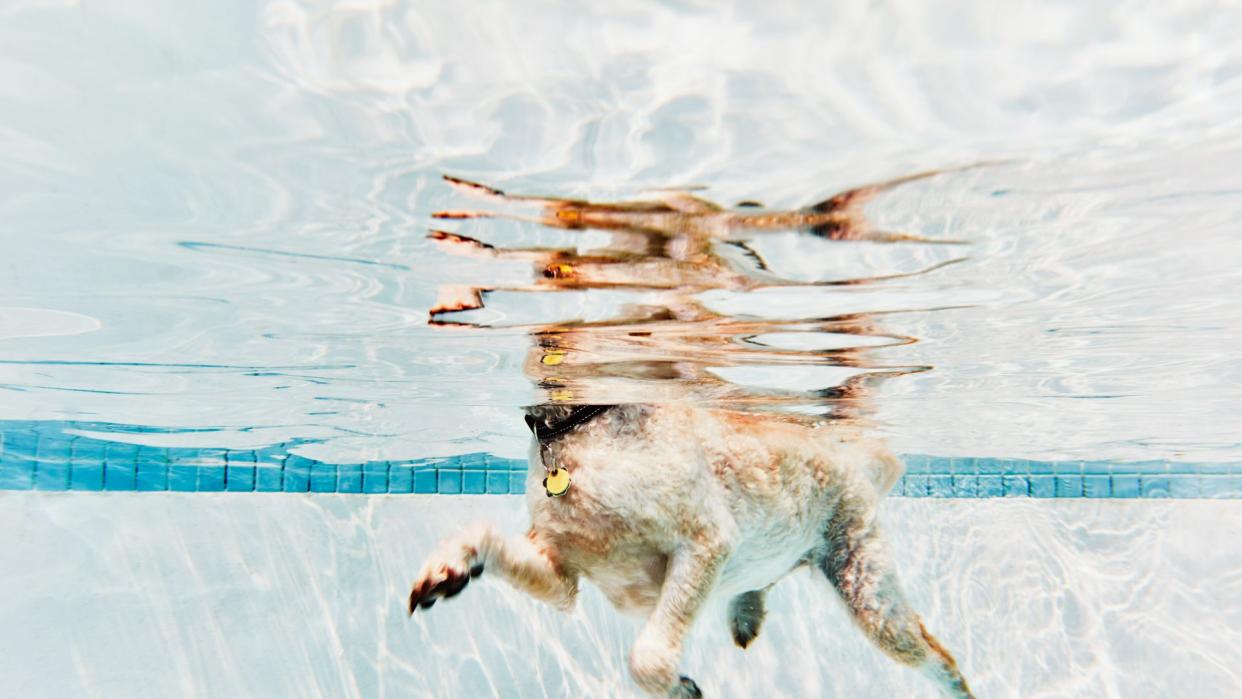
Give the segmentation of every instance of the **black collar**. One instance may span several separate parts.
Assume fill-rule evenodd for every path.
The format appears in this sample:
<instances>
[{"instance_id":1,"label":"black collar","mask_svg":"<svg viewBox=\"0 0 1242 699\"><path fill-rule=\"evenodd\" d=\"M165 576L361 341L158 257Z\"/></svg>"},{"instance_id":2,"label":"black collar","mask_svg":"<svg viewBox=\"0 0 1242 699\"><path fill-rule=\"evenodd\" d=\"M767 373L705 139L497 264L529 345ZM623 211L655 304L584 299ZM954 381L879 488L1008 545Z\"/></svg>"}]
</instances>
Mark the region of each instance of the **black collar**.
<instances>
[{"instance_id":1,"label":"black collar","mask_svg":"<svg viewBox=\"0 0 1242 699\"><path fill-rule=\"evenodd\" d=\"M556 423L539 427L540 420L528 413L525 417L526 423L541 444L546 444L584 424L611 408L616 406L610 405L581 405L573 407L570 413L562 420Z\"/></svg>"}]
</instances>

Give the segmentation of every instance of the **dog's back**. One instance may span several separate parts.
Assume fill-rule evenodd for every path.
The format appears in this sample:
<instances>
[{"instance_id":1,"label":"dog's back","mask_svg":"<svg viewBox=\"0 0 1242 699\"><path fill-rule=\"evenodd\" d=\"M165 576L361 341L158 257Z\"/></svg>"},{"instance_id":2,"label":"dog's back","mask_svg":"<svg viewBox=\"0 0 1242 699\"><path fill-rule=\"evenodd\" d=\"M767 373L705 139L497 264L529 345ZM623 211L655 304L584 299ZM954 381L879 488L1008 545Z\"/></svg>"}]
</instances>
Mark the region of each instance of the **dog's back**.
<instances>
[{"instance_id":1,"label":"dog's back","mask_svg":"<svg viewBox=\"0 0 1242 699\"><path fill-rule=\"evenodd\" d=\"M824 526L841 499L874 505L900 475L901 463L879 443L850 428L789 417L698 408L682 404L619 406L557 442L551 456L573 472L572 497L547 499L540 482L545 475L537 448L533 452L528 494L534 528L554 545L565 561L591 579L600 579L606 592L629 611L645 612L643 601L655 601L655 588L643 595L623 571L648 570L651 558L679 548L685 539L710 533L729 542L730 554L720 581L720 592L728 594L769 586L802 561L822 539ZM625 589L611 595L607 580L626 580ZM642 575L652 585L659 586L659 576Z\"/></svg>"}]
</instances>

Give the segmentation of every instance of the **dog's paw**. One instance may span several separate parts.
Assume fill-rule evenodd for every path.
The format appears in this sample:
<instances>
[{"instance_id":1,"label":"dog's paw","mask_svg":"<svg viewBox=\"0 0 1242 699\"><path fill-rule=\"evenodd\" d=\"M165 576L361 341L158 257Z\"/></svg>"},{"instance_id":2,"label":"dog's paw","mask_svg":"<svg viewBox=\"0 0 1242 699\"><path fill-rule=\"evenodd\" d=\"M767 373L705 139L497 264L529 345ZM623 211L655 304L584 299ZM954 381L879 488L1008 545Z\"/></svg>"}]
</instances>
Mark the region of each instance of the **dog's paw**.
<instances>
[{"instance_id":1,"label":"dog's paw","mask_svg":"<svg viewBox=\"0 0 1242 699\"><path fill-rule=\"evenodd\" d=\"M732 636L737 646L744 649L757 637L765 615L764 597L762 591L755 590L738 595L731 600L729 607L729 625Z\"/></svg>"},{"instance_id":2,"label":"dog's paw","mask_svg":"<svg viewBox=\"0 0 1242 699\"><path fill-rule=\"evenodd\" d=\"M703 695L697 684L691 678L684 676L680 676L678 683L670 690L669 695L670 699L702 699Z\"/></svg>"},{"instance_id":3,"label":"dog's paw","mask_svg":"<svg viewBox=\"0 0 1242 699\"><path fill-rule=\"evenodd\" d=\"M746 649L753 640L757 637L759 630L759 624L749 620L745 620L740 623L736 623L731 629L733 639L736 645L742 649Z\"/></svg>"},{"instance_id":4,"label":"dog's paw","mask_svg":"<svg viewBox=\"0 0 1242 699\"><path fill-rule=\"evenodd\" d=\"M640 688L650 696L689 697L696 695L684 693L691 687L695 687L694 683L683 677L679 679L677 666L680 650L672 646L657 634L649 632L648 626L639 635L630 653L629 666L633 678Z\"/></svg>"},{"instance_id":5,"label":"dog's paw","mask_svg":"<svg viewBox=\"0 0 1242 699\"><path fill-rule=\"evenodd\" d=\"M470 580L482 574L484 567L482 562L475 560L477 552L468 548L447 556L444 551L433 556L418 579L413 585L408 599L408 613L412 614L418 609L429 609L441 598L450 598L460 593Z\"/></svg>"}]
</instances>

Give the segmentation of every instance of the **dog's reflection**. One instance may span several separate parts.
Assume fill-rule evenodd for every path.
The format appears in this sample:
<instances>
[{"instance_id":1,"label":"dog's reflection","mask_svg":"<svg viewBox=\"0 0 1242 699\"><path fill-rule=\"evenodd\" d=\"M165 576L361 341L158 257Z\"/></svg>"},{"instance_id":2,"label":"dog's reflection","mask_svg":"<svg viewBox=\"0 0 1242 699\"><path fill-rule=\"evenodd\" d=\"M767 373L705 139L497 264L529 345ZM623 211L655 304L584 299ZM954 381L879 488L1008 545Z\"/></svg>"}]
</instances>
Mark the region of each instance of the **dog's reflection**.
<instances>
[{"instance_id":1,"label":"dog's reflection","mask_svg":"<svg viewBox=\"0 0 1242 699\"><path fill-rule=\"evenodd\" d=\"M683 642L705 599L714 594L729 598L727 625L735 643L744 648L756 638L765 617L765 596L784 575L804 565L824 574L865 634L895 660L923 671L951 697L970 697L970 691L951 654L931 635L905 598L876 520L876 505L902 474L902 463L864 428L871 385L877 380L924 368L876 366L862 345L910 343L914 339L885 333L873 317L860 315L808 320L733 319L704 309L692 296L702 289L801 284L777 279L755 255L751 269L742 268L716 254L714 245L742 229L803 228L815 235L909 241L917 237L871 231L857 214L857 202L906 179L851 191L799 212L726 211L686 192L668 193L656 200L607 204L505 195L492 188L450 178L454 185L489 198L539 206L537 221L546 225L616 229L620 248L590 256L547 250L502 251L453 233L432 234L457 253L531 258L538 272L529 289L634 287L661 290L657 304L631 307L608 322L546 324L529 328L533 341L525 369L547 397L525 413L533 434L526 490L532 525L525 536L506 536L487 523L476 524L439 545L418 576L408 600L410 613L460 593L470 580L486 571L539 599L565 609L572 607L583 577L596 584L619 610L646 618L628 658L631 675L652 696L700 697L699 684L677 671ZM835 387L762 392L731 384L709 371L713 367L785 362L829 365L853 372ZM860 343L816 352L781 350L756 339L777 332L827 333L860 338ZM448 324L445 313L482 307L484 289L462 287L445 291L433 312L433 323ZM783 410L794 405L821 407L814 417ZM450 212L444 218L478 217L479 212Z\"/></svg>"}]
</instances>

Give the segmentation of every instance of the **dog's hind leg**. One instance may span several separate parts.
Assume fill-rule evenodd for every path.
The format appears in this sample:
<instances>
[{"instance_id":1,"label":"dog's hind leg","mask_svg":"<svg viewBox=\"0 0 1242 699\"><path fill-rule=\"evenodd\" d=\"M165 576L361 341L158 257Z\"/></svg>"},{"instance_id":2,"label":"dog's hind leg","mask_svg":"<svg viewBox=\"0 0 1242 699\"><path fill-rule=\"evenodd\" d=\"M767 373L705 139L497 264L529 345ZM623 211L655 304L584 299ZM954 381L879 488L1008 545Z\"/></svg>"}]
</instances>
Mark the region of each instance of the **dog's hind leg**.
<instances>
[{"instance_id":1,"label":"dog's hind leg","mask_svg":"<svg viewBox=\"0 0 1242 699\"><path fill-rule=\"evenodd\" d=\"M429 559L417 581L413 584L408 603L408 610L411 615L418 609L428 609L439 599L452 597L459 593L471 579L477 577L487 570L497 573L511 585L540 600L565 610L572 609L577 593L577 577L566 573L557 563L546 548L541 546L533 529L525 538L506 538L489 525L481 522L442 543Z\"/></svg>"},{"instance_id":2,"label":"dog's hind leg","mask_svg":"<svg viewBox=\"0 0 1242 699\"><path fill-rule=\"evenodd\" d=\"M973 696L953 657L925 628L919 616L904 597L886 547L870 514L871 506L842 502L826 528L824 547L816 553L815 562L826 575L842 598L857 624L871 640L895 660L919 670L938 684L947 697L967 699Z\"/></svg>"},{"instance_id":3,"label":"dog's hind leg","mask_svg":"<svg viewBox=\"0 0 1242 699\"><path fill-rule=\"evenodd\" d=\"M753 590L737 595L730 601L728 609L728 620L731 633L736 645L743 649L747 648L749 644L758 634L765 616L765 590Z\"/></svg>"},{"instance_id":4,"label":"dog's hind leg","mask_svg":"<svg viewBox=\"0 0 1242 699\"><path fill-rule=\"evenodd\" d=\"M685 637L704 601L715 586L728 554L726 546L700 541L693 546L684 548L670 557L658 600L637 638L629 659L630 671L637 684L652 696L676 699L690 699L703 696L697 684L688 677L678 676L677 667Z\"/></svg>"}]
</instances>

